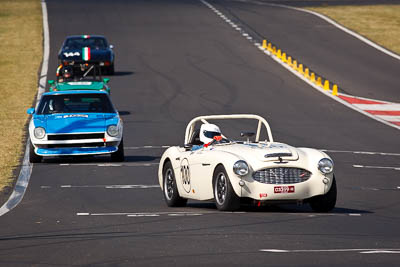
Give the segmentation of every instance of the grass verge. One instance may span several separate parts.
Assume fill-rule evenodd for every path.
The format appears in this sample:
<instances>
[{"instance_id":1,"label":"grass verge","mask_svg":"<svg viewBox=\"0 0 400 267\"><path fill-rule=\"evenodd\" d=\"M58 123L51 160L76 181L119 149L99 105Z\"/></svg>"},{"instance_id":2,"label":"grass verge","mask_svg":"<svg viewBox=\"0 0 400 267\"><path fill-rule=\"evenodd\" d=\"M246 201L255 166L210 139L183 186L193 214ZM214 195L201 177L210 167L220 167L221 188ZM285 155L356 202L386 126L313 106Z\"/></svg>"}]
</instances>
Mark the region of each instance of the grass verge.
<instances>
[{"instance_id":1,"label":"grass verge","mask_svg":"<svg viewBox=\"0 0 400 267\"><path fill-rule=\"evenodd\" d=\"M329 17L344 26L362 35L372 41L400 55L400 5L371 5L365 6L359 5L361 6L335 6L313 7L305 8L314 11Z\"/></svg>"},{"instance_id":2,"label":"grass verge","mask_svg":"<svg viewBox=\"0 0 400 267\"><path fill-rule=\"evenodd\" d=\"M4 190L7 186L13 185L13 173L19 166L19 160L24 151L23 145L26 138L25 127L28 117L26 113L26 109L32 106L33 101L37 92L38 72L42 58L42 23L41 4L39 0L0 0L0 52L0 95L0 138L2 141L0 148L0 191Z\"/></svg>"}]
</instances>

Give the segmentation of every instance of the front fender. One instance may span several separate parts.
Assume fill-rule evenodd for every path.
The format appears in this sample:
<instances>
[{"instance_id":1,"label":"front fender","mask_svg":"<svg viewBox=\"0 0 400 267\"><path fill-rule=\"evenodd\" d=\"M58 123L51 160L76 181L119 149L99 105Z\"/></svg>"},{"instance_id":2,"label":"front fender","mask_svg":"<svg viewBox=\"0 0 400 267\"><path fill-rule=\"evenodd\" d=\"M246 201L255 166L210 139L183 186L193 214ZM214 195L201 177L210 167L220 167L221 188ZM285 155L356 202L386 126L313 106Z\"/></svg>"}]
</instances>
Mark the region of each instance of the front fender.
<instances>
[{"instance_id":1,"label":"front fender","mask_svg":"<svg viewBox=\"0 0 400 267\"><path fill-rule=\"evenodd\" d=\"M181 153L181 149L177 146L173 146L164 151L160 160L158 171L158 177L161 190L163 190L163 169L167 161L170 161L174 170L175 177L177 177L175 169L179 168L179 161L176 161L176 158L179 158Z\"/></svg>"}]
</instances>

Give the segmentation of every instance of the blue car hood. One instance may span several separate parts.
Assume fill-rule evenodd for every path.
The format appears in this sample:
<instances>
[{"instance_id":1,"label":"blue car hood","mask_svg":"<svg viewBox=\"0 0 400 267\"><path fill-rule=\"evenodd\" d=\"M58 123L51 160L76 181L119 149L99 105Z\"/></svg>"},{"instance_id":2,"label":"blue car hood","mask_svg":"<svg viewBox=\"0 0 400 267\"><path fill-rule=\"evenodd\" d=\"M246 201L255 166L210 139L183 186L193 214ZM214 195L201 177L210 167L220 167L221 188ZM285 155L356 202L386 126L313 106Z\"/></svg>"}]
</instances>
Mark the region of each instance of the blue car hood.
<instances>
[{"instance_id":1,"label":"blue car hood","mask_svg":"<svg viewBox=\"0 0 400 267\"><path fill-rule=\"evenodd\" d=\"M91 113L86 113L79 114L75 113L67 114L55 114L43 116L44 115L38 116L34 119L35 128L39 126L46 128L46 133L52 134L57 133L80 133L101 132L105 132L108 126L112 124L118 124L119 118L117 114Z\"/></svg>"}]
</instances>

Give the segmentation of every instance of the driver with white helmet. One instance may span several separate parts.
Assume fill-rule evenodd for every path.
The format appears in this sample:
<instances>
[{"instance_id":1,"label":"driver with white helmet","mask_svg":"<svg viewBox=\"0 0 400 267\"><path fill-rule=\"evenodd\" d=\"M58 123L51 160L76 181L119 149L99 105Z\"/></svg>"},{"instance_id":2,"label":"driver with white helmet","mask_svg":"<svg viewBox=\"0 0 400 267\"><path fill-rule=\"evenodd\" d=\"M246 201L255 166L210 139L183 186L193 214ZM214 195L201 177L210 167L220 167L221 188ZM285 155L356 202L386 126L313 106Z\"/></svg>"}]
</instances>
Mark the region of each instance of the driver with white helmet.
<instances>
[{"instance_id":1,"label":"driver with white helmet","mask_svg":"<svg viewBox=\"0 0 400 267\"><path fill-rule=\"evenodd\" d=\"M192 147L192 150L196 150L204 147L208 147L212 142L216 141L220 141L222 140L222 136L220 128L217 125L213 124L202 124L200 129L199 138L203 145L197 146L196 145Z\"/></svg>"}]
</instances>

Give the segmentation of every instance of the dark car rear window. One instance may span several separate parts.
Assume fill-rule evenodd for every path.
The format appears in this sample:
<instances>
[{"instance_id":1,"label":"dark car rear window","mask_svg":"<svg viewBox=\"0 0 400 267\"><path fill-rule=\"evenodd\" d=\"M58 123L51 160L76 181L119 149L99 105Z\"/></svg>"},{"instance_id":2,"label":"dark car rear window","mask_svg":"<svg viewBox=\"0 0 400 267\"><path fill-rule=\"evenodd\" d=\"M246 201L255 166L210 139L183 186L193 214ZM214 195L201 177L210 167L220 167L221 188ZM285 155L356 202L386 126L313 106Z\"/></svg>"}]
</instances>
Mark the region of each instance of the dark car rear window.
<instances>
[{"instance_id":1,"label":"dark car rear window","mask_svg":"<svg viewBox=\"0 0 400 267\"><path fill-rule=\"evenodd\" d=\"M64 95L47 95L43 96L40 102L37 112L38 115L45 114L70 113L117 113L113 106L109 98L106 94L66 94Z\"/></svg>"},{"instance_id":2,"label":"dark car rear window","mask_svg":"<svg viewBox=\"0 0 400 267\"><path fill-rule=\"evenodd\" d=\"M100 37L93 37L87 38L79 37L75 37L73 38L68 38L65 43L64 48L65 49L81 49L84 47L89 47L92 49L106 49L107 47L107 43L105 39Z\"/></svg>"}]
</instances>

